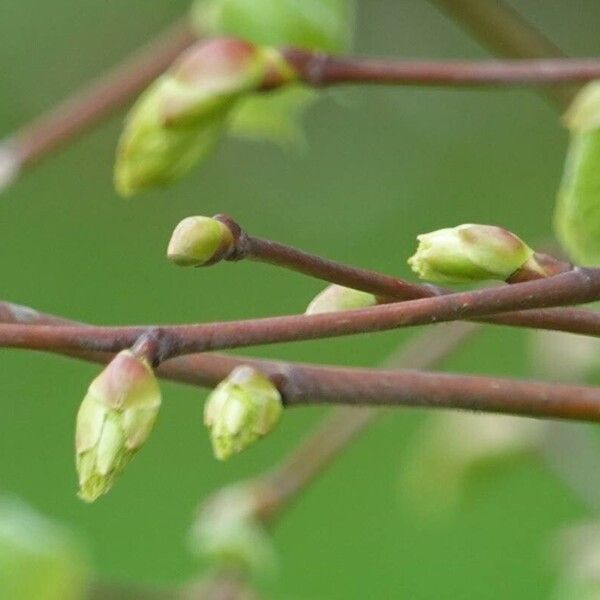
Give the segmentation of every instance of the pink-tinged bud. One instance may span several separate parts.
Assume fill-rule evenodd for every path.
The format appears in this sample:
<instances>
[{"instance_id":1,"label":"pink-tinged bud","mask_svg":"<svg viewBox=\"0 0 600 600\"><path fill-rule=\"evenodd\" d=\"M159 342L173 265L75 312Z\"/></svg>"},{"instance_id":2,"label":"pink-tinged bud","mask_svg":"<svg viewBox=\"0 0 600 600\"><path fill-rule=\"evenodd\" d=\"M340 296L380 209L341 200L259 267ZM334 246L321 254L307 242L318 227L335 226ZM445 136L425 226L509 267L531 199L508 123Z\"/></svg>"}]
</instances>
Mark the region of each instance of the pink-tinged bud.
<instances>
[{"instance_id":1,"label":"pink-tinged bud","mask_svg":"<svg viewBox=\"0 0 600 600\"><path fill-rule=\"evenodd\" d=\"M538 268L534 262L526 264L533 259L534 253L521 239L507 230L496 226L472 224L465 224L452 228L448 228L417 236L419 243L417 251L407 262L421 278L431 281L453 283L462 283L492 279L504 281L527 264L528 268Z\"/></svg>"},{"instance_id":2,"label":"pink-tinged bud","mask_svg":"<svg viewBox=\"0 0 600 600\"><path fill-rule=\"evenodd\" d=\"M137 356L128 349L118 354L91 384L78 412L76 427L76 463L79 476L80 497L90 503L110 490L115 480L149 436L153 428L161 403L161 395L157 380L146 360Z\"/></svg>"},{"instance_id":3,"label":"pink-tinged bud","mask_svg":"<svg viewBox=\"0 0 600 600\"><path fill-rule=\"evenodd\" d=\"M295 74L277 49L256 46L245 41L228 38L219 38L196 44L184 52L167 73L160 77L140 98L128 115L126 125L119 143L115 168L115 183L118 191L126 197L147 188L167 184L176 179L209 153L224 133L231 110L241 98L253 91L294 80Z\"/></svg>"}]
</instances>

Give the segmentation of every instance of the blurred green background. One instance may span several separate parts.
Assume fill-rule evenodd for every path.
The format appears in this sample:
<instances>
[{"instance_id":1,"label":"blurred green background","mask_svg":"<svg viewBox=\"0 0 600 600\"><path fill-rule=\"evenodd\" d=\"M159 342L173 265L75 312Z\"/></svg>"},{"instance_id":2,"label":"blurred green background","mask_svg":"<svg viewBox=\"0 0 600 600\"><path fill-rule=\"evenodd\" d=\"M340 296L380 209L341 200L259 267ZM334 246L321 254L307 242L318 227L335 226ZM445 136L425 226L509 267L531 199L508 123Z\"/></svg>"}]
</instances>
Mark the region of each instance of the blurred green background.
<instances>
[{"instance_id":1,"label":"blurred green background","mask_svg":"<svg viewBox=\"0 0 600 600\"><path fill-rule=\"evenodd\" d=\"M530 241L551 235L551 214L567 137L554 111L527 91L501 92L347 88L325 96L306 116L306 148L287 152L266 144L230 140L202 167L171 188L129 201L119 200L112 188L113 153L122 118L118 117L31 172L0 198L0 253L3 258L2 298L94 323L205 321L300 312L323 284L260 264L230 264L196 272L172 267L163 256L171 228L186 215L228 212L250 231L348 262L405 276L417 233L464 222L500 223ZM530 461L498 472L481 486L459 513L436 523L422 523L403 501L399 483L404 446L425 413L401 410L375 424L288 512L274 533L281 560L280 575L264 586L274 598L546 599L553 582L547 542L556 528L585 514L581 506L551 474ZM203 392L171 384L164 385L165 406L153 438L111 494L91 507L77 500L71 443L75 411L97 367L37 354L3 350L0 384L0 491L17 493L45 513L73 525L88 539L99 575L112 580L177 583L198 574L199 566L186 550L185 537L197 502L217 487L268 468L325 413L322 409L294 409L269 439L225 465L213 460L201 421ZM125 2L3 0L0 10L0 130L9 133L138 46L188 8L186 0L129 0ZM359 1L357 50L366 53L422 57L482 57L487 54L425 1ZM527 0L513 3L570 54L597 54L600 5L594 1ZM352 365L377 365L408 333L394 333L258 348L254 355ZM450 361L449 369L522 376L529 373L523 332L493 327Z\"/></svg>"}]
</instances>

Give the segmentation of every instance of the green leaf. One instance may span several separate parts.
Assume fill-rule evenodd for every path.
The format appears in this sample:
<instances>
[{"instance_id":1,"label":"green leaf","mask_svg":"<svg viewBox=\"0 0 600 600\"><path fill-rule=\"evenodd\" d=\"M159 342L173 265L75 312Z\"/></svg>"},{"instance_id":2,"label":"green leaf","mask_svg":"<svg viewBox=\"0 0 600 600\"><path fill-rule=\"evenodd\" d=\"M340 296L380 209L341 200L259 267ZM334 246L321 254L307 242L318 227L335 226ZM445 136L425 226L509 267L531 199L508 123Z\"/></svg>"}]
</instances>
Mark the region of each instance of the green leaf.
<instances>
[{"instance_id":1,"label":"green leaf","mask_svg":"<svg viewBox=\"0 0 600 600\"><path fill-rule=\"evenodd\" d=\"M243 38L258 44L269 45L291 45L313 50L319 50L329 52L340 52L349 48L352 37L354 22L354 0L197 0L194 9L194 18L200 29L215 35L227 34Z\"/></svg>"},{"instance_id":2,"label":"green leaf","mask_svg":"<svg viewBox=\"0 0 600 600\"><path fill-rule=\"evenodd\" d=\"M239 105L232 112L230 119L229 129L232 134L243 138L264 139L285 146L300 146L306 141L301 124L302 112L317 99L317 92L300 85L292 86L261 95L257 94L251 95L241 101Z\"/></svg>"},{"instance_id":3,"label":"green leaf","mask_svg":"<svg viewBox=\"0 0 600 600\"><path fill-rule=\"evenodd\" d=\"M563 177L559 190L555 218L556 233L565 249L574 261L582 265L600 265L600 128L589 131L575 132L572 136L567 154Z\"/></svg>"},{"instance_id":4,"label":"green leaf","mask_svg":"<svg viewBox=\"0 0 600 600\"><path fill-rule=\"evenodd\" d=\"M234 35L259 44L279 46L286 45L333 53L346 51L351 45L353 35L355 6L354 0L197 0L194 10L194 20L200 30L215 35ZM301 145L304 141L301 120L302 114L318 97L317 92L295 84L293 88L277 90L268 94L254 94L245 99L233 112L230 122L230 132L238 137L267 140L285 146Z\"/></svg>"}]
</instances>

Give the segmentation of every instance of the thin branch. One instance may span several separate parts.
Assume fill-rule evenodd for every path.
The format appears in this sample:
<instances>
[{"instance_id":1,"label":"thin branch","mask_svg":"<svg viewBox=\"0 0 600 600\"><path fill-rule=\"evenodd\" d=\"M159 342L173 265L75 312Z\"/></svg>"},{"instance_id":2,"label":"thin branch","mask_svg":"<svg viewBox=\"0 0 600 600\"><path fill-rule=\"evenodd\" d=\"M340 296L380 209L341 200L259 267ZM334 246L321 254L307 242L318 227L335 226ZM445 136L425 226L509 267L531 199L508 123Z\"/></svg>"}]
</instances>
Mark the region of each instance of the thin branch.
<instances>
[{"instance_id":1,"label":"thin branch","mask_svg":"<svg viewBox=\"0 0 600 600\"><path fill-rule=\"evenodd\" d=\"M219 255L217 261L211 261L211 265L221 260L237 261L247 259L284 268L333 283L374 294L382 302L432 297L449 294L449 290L428 284L415 284L399 278L352 266L311 254L285 244L253 236L244 231L236 221L225 215L218 215L214 217L226 225L232 233L231 245ZM557 329L580 334L584 328L588 332L600 333L600 313L578 309L545 309L484 318L480 320L488 323L545 329ZM543 265L547 273L558 274L572 269L572 265L542 254L536 254L536 261ZM519 272L511 277L511 284L540 277L539 273Z\"/></svg>"},{"instance_id":2,"label":"thin branch","mask_svg":"<svg viewBox=\"0 0 600 600\"><path fill-rule=\"evenodd\" d=\"M163 326L159 327L162 344L161 360L196 352L283 342L316 339L387 330L434 323L483 317L498 313L589 302L600 299L600 269L577 268L571 271L548 278L501 287L452 294L343 312L308 315L296 315L247 320L185 325ZM64 327L37 325L18 325L0 324L0 346L37 350L115 352L132 346L152 326L100 327L82 326ZM583 320L574 324L570 322L567 330L590 335L600 335L593 325ZM556 329L562 329L558 320Z\"/></svg>"},{"instance_id":3,"label":"thin branch","mask_svg":"<svg viewBox=\"0 0 600 600\"><path fill-rule=\"evenodd\" d=\"M292 48L283 50L284 56L303 82L314 87L348 84L400 85L405 86L481 87L550 86L562 83L591 81L600 77L600 61L595 58L571 59L567 58L501 61L456 61L403 60L388 58L379 59L355 56L341 57ZM273 82L269 82L269 87L273 87Z\"/></svg>"},{"instance_id":4,"label":"thin branch","mask_svg":"<svg viewBox=\"0 0 600 600\"><path fill-rule=\"evenodd\" d=\"M74 140L79 135L126 104L167 68L180 53L195 41L196 37L186 20L182 19L171 26L145 47L135 53L115 68L76 92L47 113L14 133L0 143L0 189L11 181L25 168L31 166L56 149Z\"/></svg>"},{"instance_id":5,"label":"thin branch","mask_svg":"<svg viewBox=\"0 0 600 600\"><path fill-rule=\"evenodd\" d=\"M600 420L600 388L561 385L539 382L517 381L488 377L481 377L412 371L389 371L373 369L356 369L288 363L264 362L265 372L277 385L287 406L323 404L452 408L571 420L594 421ZM86 332L99 329L94 327L34 326L53 333L75 331L82 340L87 338ZM32 328L28 325L1 325L0 331L7 328L26 332ZM506 290L532 284L517 284Z\"/></svg>"},{"instance_id":6,"label":"thin branch","mask_svg":"<svg viewBox=\"0 0 600 600\"><path fill-rule=\"evenodd\" d=\"M557 46L512 8L502 0L429 0L436 6L469 32L475 38L496 55L516 59L532 59L548 57L558 58L566 56ZM539 93L543 95L561 110L568 106L577 90L576 86L563 86L539 88Z\"/></svg>"}]
</instances>

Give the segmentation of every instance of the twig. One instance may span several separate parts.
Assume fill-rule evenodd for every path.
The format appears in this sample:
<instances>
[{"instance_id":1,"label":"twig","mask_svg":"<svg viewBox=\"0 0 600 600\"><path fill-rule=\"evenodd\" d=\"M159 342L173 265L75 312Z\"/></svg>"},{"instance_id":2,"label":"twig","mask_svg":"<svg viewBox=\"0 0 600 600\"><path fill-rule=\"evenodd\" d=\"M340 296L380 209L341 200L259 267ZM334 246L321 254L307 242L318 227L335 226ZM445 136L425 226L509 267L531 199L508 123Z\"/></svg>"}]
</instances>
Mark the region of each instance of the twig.
<instances>
[{"instance_id":1,"label":"twig","mask_svg":"<svg viewBox=\"0 0 600 600\"><path fill-rule=\"evenodd\" d=\"M196 352L282 342L315 339L387 330L434 323L483 317L496 313L589 302L600 299L600 269L577 268L549 278L501 287L458 293L337 313L275 317L258 319L160 327L161 345L160 360ZM37 325L18 325L0 324L0 346L30 349L34 350L116 352L133 345L150 326L101 327L83 326L64 327ZM580 321L568 323L568 328L558 319L552 328L591 335L600 335L595 322Z\"/></svg>"},{"instance_id":2,"label":"twig","mask_svg":"<svg viewBox=\"0 0 600 600\"><path fill-rule=\"evenodd\" d=\"M17 176L18 172L33 165L54 150L70 141L127 103L167 68L182 51L194 42L196 38L187 21L182 19L171 26L148 45L131 56L115 68L75 93L50 111L19 130L0 143L0 189Z\"/></svg>"},{"instance_id":3,"label":"twig","mask_svg":"<svg viewBox=\"0 0 600 600\"><path fill-rule=\"evenodd\" d=\"M562 83L591 81L600 77L600 61L594 58L574 59L567 58L501 61L442 61L420 60L376 59L364 57L340 57L307 51L294 48L282 51L286 59L297 72L302 81L314 87L349 84L401 85L406 86L483 87L550 86Z\"/></svg>"},{"instance_id":4,"label":"twig","mask_svg":"<svg viewBox=\"0 0 600 600\"><path fill-rule=\"evenodd\" d=\"M520 59L531 59L549 57L559 58L566 56L555 44L502 0L429 0L448 15L495 54L504 57ZM547 98L561 110L568 106L577 90L575 86L563 86L539 88L539 93Z\"/></svg>"},{"instance_id":5,"label":"twig","mask_svg":"<svg viewBox=\"0 0 600 600\"><path fill-rule=\"evenodd\" d=\"M593 421L600 420L600 388L558 385L547 383L413 371L389 371L373 369L354 369L271 362L265 362L261 366L279 388L287 406L314 404L327 404L453 408L572 420ZM81 338L86 338L86 330L94 330L94 327L52 327L36 326L49 331L62 332L76 330ZM29 330L30 325L1 325L0 329L7 328ZM211 372L200 375L203 380L215 374ZM216 357L216 361L222 365L222 357ZM527 284L516 284L514 288Z\"/></svg>"},{"instance_id":6,"label":"twig","mask_svg":"<svg viewBox=\"0 0 600 600\"><path fill-rule=\"evenodd\" d=\"M448 294L450 290L427 284L415 284L399 278L347 265L306 252L282 243L253 236L244 231L236 221L225 215L217 215L215 218L227 226L232 234L230 247L226 248L218 255L218 259L208 263L212 265L221 260L237 261L246 259L285 268L330 282L375 294L381 303L393 300L406 300L431 297ZM581 334L583 326L587 331L600 332L600 313L576 309L548 309L488 317L480 320L488 323L545 329L558 329ZM572 269L572 265L558 260L550 256L537 254L535 259L542 264L548 273L558 274ZM539 273L522 270L511 278L511 283L539 278Z\"/></svg>"}]
</instances>

